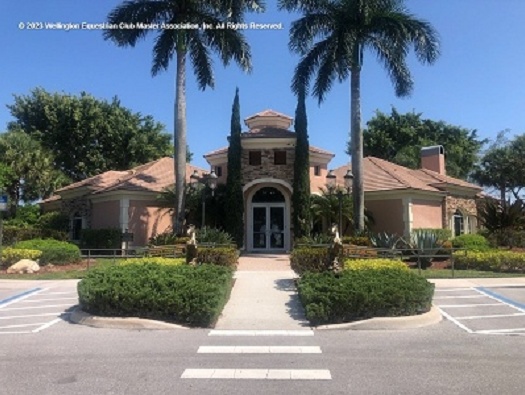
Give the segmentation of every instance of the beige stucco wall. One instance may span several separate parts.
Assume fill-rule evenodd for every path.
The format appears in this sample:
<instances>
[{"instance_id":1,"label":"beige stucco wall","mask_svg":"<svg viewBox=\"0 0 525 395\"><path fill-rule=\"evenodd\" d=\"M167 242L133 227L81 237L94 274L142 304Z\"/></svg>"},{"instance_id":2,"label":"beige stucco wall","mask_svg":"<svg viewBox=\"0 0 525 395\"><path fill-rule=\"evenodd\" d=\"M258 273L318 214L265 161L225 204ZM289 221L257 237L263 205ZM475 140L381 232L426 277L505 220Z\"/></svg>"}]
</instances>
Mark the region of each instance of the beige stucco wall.
<instances>
[{"instance_id":1,"label":"beige stucco wall","mask_svg":"<svg viewBox=\"0 0 525 395\"><path fill-rule=\"evenodd\" d=\"M172 219L168 212L168 209L159 209L154 201L130 200L128 212L129 214L129 224L128 228L130 232L134 233L134 237L133 246L145 246L147 243L149 238L160 233L167 231L172 226Z\"/></svg>"},{"instance_id":2,"label":"beige stucco wall","mask_svg":"<svg viewBox=\"0 0 525 395\"><path fill-rule=\"evenodd\" d=\"M119 203L118 199L113 201L95 202L92 203L91 216L91 229L119 228Z\"/></svg>"},{"instance_id":3,"label":"beige stucco wall","mask_svg":"<svg viewBox=\"0 0 525 395\"><path fill-rule=\"evenodd\" d=\"M371 212L376 223L376 224L370 227L375 232L381 232L394 233L402 236L404 233L403 206L402 199L398 199L367 201L365 200L365 206Z\"/></svg>"},{"instance_id":4,"label":"beige stucco wall","mask_svg":"<svg viewBox=\"0 0 525 395\"><path fill-rule=\"evenodd\" d=\"M433 201L417 199L412 199L412 216L413 220L412 225L413 228L442 228L443 225L442 220L443 210L443 206L442 202L438 201Z\"/></svg>"},{"instance_id":5,"label":"beige stucco wall","mask_svg":"<svg viewBox=\"0 0 525 395\"><path fill-rule=\"evenodd\" d=\"M310 189L311 193L320 193L320 188L326 188L326 177L328 172L326 164L315 163L311 163L309 171L310 177ZM320 175L318 176L315 175L315 166L320 166Z\"/></svg>"}]
</instances>

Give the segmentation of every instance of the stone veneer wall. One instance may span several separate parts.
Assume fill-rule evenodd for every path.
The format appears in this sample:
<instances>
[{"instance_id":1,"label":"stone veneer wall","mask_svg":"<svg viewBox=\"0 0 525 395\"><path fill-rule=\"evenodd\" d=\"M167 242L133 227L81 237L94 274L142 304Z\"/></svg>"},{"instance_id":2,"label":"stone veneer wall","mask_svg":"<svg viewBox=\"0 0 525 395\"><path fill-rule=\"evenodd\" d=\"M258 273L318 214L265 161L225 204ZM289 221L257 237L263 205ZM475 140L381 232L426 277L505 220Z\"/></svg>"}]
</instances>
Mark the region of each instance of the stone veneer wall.
<instances>
[{"instance_id":1,"label":"stone veneer wall","mask_svg":"<svg viewBox=\"0 0 525 395\"><path fill-rule=\"evenodd\" d=\"M465 215L477 217L477 213L476 198L463 197L450 195L446 197L444 210L443 215L443 228L448 228L452 217L458 208Z\"/></svg>"},{"instance_id":2,"label":"stone veneer wall","mask_svg":"<svg viewBox=\"0 0 525 395\"><path fill-rule=\"evenodd\" d=\"M293 184L293 180L295 153L294 148L283 149L279 149L276 151L286 151L286 165L274 165L274 149L248 150L243 148L242 155L242 183L244 185L254 180L262 178L274 178L283 180L287 182L291 185ZM249 165L249 151L261 151L261 166L255 166Z\"/></svg>"}]
</instances>

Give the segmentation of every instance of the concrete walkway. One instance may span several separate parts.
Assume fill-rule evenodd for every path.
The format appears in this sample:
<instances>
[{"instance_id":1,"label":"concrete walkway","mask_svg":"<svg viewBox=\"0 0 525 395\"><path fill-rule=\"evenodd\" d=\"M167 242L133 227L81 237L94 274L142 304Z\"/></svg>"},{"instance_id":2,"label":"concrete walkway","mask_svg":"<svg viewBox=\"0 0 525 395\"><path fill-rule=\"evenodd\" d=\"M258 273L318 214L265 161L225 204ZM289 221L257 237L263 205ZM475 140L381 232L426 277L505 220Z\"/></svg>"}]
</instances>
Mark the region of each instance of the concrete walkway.
<instances>
[{"instance_id":1,"label":"concrete walkway","mask_svg":"<svg viewBox=\"0 0 525 395\"><path fill-rule=\"evenodd\" d=\"M262 254L249 254L240 257L237 271L235 275L236 281L230 298L214 329L259 330L289 330L306 329L309 325L305 318L303 309L299 300L294 283L295 274L289 267L289 256L285 254L276 255Z\"/></svg>"}]
</instances>

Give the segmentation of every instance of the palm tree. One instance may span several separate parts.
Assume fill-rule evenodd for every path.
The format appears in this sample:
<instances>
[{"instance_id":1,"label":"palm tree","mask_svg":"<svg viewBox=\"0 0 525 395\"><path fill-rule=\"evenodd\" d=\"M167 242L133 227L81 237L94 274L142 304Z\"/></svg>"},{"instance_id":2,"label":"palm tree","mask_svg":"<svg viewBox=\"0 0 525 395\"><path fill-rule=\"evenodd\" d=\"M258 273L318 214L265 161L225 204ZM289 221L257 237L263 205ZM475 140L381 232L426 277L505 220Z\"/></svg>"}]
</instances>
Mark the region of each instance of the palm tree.
<instances>
[{"instance_id":1,"label":"palm tree","mask_svg":"<svg viewBox=\"0 0 525 395\"><path fill-rule=\"evenodd\" d=\"M289 45L290 49L303 56L296 68L292 82L292 90L297 94L303 89L308 89L312 76L316 74L313 92L321 104L336 78L341 82L350 77L351 95L351 149L353 180L353 206L356 230L361 232L364 228L364 199L362 159L363 155L363 140L361 126L360 75L366 49L376 55L390 76L398 96L408 96L413 88L413 83L406 61L406 57L412 45L419 62L432 64L439 55L439 42L436 31L428 22L417 19L407 11L402 0L279 0L279 8L292 12L300 12L305 15L291 25Z\"/></svg>"},{"instance_id":2,"label":"palm tree","mask_svg":"<svg viewBox=\"0 0 525 395\"><path fill-rule=\"evenodd\" d=\"M245 71L251 71L251 56L249 46L240 30L221 28L228 21L233 23L242 22L244 13L251 10L260 11L264 6L262 0L213 0L209 1L189 0L129 0L116 7L108 16L108 23L115 25L125 24L134 28L109 29L104 32L104 39L113 41L116 45L124 47L129 46L133 47L150 32L157 32L153 53L152 75L156 76L160 71L167 69L171 60L175 55L176 71L174 138L174 163L176 200L175 204L174 229L176 233L181 232L185 209L186 149L186 62L188 55L200 90L214 86L211 52L217 53L226 67L232 59ZM210 28L203 29L204 24Z\"/></svg>"}]
</instances>

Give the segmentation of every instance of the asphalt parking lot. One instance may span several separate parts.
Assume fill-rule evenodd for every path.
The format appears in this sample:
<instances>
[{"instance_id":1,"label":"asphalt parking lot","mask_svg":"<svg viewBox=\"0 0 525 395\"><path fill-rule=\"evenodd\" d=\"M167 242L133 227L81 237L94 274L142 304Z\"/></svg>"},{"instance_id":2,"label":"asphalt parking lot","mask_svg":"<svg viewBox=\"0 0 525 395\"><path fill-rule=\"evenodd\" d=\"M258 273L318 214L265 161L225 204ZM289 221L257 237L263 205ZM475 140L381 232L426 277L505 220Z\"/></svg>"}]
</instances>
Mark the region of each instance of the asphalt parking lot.
<instances>
[{"instance_id":1,"label":"asphalt parking lot","mask_svg":"<svg viewBox=\"0 0 525 395\"><path fill-rule=\"evenodd\" d=\"M496 286L484 286L437 288L435 292L434 303L441 311L444 317L469 333L489 335L512 335L525 336L525 289L524 285L498 285Z\"/></svg>"},{"instance_id":2,"label":"asphalt parking lot","mask_svg":"<svg viewBox=\"0 0 525 395\"><path fill-rule=\"evenodd\" d=\"M0 282L0 335L38 333L68 318L71 310L78 302L76 287L77 281L23 282L9 282Z\"/></svg>"}]
</instances>

